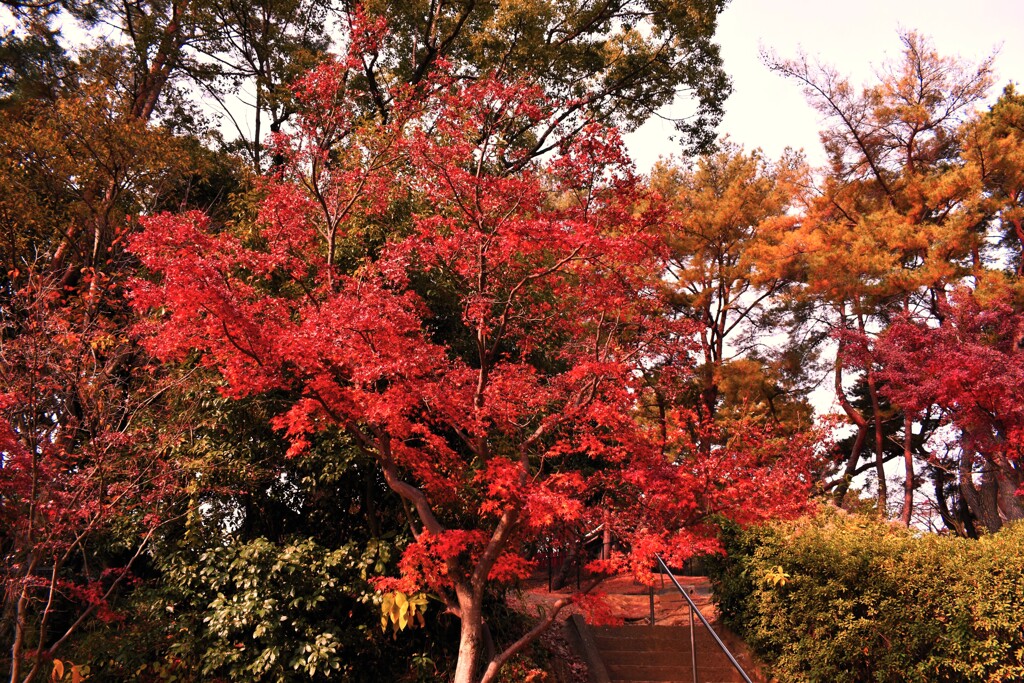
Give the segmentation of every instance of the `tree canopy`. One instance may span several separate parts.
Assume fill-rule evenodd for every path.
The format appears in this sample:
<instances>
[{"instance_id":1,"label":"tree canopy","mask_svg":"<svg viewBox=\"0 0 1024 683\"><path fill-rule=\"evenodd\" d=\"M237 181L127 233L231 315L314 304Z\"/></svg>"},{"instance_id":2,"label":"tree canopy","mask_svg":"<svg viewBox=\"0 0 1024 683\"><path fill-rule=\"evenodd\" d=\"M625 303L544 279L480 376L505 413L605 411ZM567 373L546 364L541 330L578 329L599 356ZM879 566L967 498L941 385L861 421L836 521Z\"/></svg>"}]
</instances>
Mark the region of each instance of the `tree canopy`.
<instances>
[{"instance_id":1,"label":"tree canopy","mask_svg":"<svg viewBox=\"0 0 1024 683\"><path fill-rule=\"evenodd\" d=\"M655 552L676 563L722 552L721 530L800 515L821 500L961 537L979 538L1023 518L1020 408L1022 221L1022 98L1011 86L986 110L993 63L944 58L924 36L904 33L902 54L859 91L835 70L805 57L772 60L822 114L828 165L815 170L795 151L774 159L715 135L729 87L713 36L722 1L328 2L321 0L144 0L132 3L3 0L18 24L0 38L0 360L0 637L7 680L416 680L495 681L524 661L567 606L600 610L590 582L538 615L514 615L507 602L552 556L594 578L621 571L650 584ZM674 101L693 105L678 125L681 152L639 175L620 138ZM583 542L598 529L615 541L615 552L594 557ZM815 415L822 392L833 396L833 414ZM75 21L78 45L60 31Z\"/></svg>"}]
</instances>

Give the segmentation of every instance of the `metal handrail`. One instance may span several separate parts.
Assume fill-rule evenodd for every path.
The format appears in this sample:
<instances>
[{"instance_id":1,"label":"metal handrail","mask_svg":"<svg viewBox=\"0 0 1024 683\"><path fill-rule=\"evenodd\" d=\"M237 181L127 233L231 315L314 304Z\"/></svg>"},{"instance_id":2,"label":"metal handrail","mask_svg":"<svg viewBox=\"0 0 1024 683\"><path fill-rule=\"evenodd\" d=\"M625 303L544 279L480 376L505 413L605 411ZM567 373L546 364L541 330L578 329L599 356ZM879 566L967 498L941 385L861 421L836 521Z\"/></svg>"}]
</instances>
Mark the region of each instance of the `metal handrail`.
<instances>
[{"instance_id":1,"label":"metal handrail","mask_svg":"<svg viewBox=\"0 0 1024 683\"><path fill-rule=\"evenodd\" d=\"M689 605L690 633L692 666L694 683L698 683L694 625L694 614L696 614L730 662L742 677L746 683L753 683L749 677L704 616L699 610L684 588L680 584L660 555L654 555L662 570L671 580L677 589L686 600Z\"/></svg>"}]
</instances>

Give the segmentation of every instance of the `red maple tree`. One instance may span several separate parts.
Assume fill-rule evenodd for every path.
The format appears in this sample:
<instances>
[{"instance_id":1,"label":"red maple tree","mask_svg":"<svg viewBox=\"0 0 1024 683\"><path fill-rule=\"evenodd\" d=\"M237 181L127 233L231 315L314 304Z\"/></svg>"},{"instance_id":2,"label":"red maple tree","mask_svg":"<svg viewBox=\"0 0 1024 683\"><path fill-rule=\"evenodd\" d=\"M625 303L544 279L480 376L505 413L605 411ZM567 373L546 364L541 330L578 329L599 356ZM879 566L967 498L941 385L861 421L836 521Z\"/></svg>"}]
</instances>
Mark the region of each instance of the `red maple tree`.
<instances>
[{"instance_id":1,"label":"red maple tree","mask_svg":"<svg viewBox=\"0 0 1024 683\"><path fill-rule=\"evenodd\" d=\"M129 342L108 309L39 272L31 271L6 294L0 321L0 471L0 584L4 592L5 616L11 625L10 682L33 681L59 650L91 618L112 619L111 601L132 575L133 566L148 549L151 538L168 516L166 503L175 490L176 478L146 429L150 402L160 393L157 380L145 373L132 382L129 372L140 363L137 346ZM90 294L96 290L86 280L82 289Z\"/></svg>"},{"instance_id":2,"label":"red maple tree","mask_svg":"<svg viewBox=\"0 0 1024 683\"><path fill-rule=\"evenodd\" d=\"M351 54L311 72L295 89L306 110L293 135L276 140L281 172L266 183L255 224L231 231L198 213L150 217L132 248L155 279L135 283L136 307L157 312L145 326L150 350L163 359L182 361L199 351L199 362L221 373L226 395L240 397L271 391L291 392L290 408L273 422L291 438L290 456L299 458L322 431L339 430L377 461L388 484L416 512L412 542L400 562L402 577L381 583L383 588L432 590L462 622L456 682L494 681L500 667L552 623L564 601L526 633L479 664L488 638L483 604L488 589L527 577L534 569L532 549L556 529L610 523L630 552L615 563L648 572L654 551L678 560L714 546L708 527L696 524L714 509L749 509L754 517L801 498L800 457L783 467L778 449L740 458L737 448L712 451L714 463L686 466L697 454L665 440L677 430L659 427L639 414L645 370L662 358L685 356L687 328L669 317L657 283L664 266L651 225L660 215L657 203L639 201L643 191L614 130L592 125L566 132L560 155L542 164L503 141L542 122L549 109L540 90L494 77L471 83L447 76L398 95L388 123L360 119L361 90L350 85L360 68L358 39ZM732 484L755 473L789 483L738 504ZM407 224L393 217L414 206Z\"/></svg>"},{"instance_id":3,"label":"red maple tree","mask_svg":"<svg viewBox=\"0 0 1024 683\"><path fill-rule=\"evenodd\" d=\"M956 470L961 494L974 514L993 533L1006 521L1024 519L1024 468L1021 463L1024 446L1024 319L1004 295L979 296L974 290L963 288L956 290L943 307L941 323L933 326L906 316L898 320L880 337L875 350L890 397L905 409L919 415L930 409L954 429L952 461L943 462L939 456L933 456L933 463Z\"/></svg>"}]
</instances>

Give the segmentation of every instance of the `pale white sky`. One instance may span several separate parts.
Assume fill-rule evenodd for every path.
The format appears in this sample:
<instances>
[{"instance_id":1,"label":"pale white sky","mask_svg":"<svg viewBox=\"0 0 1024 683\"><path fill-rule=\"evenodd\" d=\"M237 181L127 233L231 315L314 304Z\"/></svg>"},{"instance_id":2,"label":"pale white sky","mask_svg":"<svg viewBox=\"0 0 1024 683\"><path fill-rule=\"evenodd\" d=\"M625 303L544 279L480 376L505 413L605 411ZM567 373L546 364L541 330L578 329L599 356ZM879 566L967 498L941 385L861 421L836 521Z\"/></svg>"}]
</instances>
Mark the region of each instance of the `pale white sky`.
<instances>
[{"instance_id":1,"label":"pale white sky","mask_svg":"<svg viewBox=\"0 0 1024 683\"><path fill-rule=\"evenodd\" d=\"M993 99L1008 81L1024 82L1024 41L1020 38L1024 23L1024 3L1019 0L977 0L969 4L959 0L861 0L855 4L833 0L732 0L721 16L718 35L726 70L733 80L734 91L726 106L726 116L718 131L749 148L761 147L770 158L777 158L786 146L804 149L812 163L819 164L825 160L817 138L818 114L808 106L798 85L772 73L761 61L761 48L792 58L801 50L821 61L835 66L857 86L871 81L874 67L900 56L899 28L914 30L931 38L939 54L958 56L975 64L996 50L997 85L992 90ZM673 130L670 123L655 119L625 139L640 171L646 172L659 156L679 149L667 139Z\"/></svg>"}]
</instances>

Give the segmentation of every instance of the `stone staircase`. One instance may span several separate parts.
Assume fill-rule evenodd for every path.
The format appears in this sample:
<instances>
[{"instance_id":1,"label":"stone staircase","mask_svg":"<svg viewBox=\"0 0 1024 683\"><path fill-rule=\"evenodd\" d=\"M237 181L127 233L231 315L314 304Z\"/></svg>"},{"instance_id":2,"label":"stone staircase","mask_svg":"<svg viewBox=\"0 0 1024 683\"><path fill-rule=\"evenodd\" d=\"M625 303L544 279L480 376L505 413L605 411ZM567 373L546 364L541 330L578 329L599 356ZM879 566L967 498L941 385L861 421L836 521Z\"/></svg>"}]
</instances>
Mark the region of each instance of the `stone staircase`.
<instances>
[{"instance_id":1,"label":"stone staircase","mask_svg":"<svg viewBox=\"0 0 1024 683\"><path fill-rule=\"evenodd\" d=\"M690 647L690 626L638 626L586 627L590 632L590 638L600 660L600 666L591 666L592 676L598 669L595 683L693 683ZM697 624L694 635L697 652L697 680L701 683L744 683L742 678L715 643L704 627Z\"/></svg>"},{"instance_id":2,"label":"stone staircase","mask_svg":"<svg viewBox=\"0 0 1024 683\"><path fill-rule=\"evenodd\" d=\"M582 616L574 615L570 618L568 626L581 654L587 663L592 683L694 683L692 667L688 605L673 587L655 591L655 626L649 625L650 598L645 587L619 581L607 587L617 616L627 623L622 626L594 626L586 624ZM697 657L697 683L743 683L743 679L731 664L704 626L696 619L694 635ZM762 681L758 668L742 641L716 623L716 631L753 681ZM702 613L713 620L715 610L709 588L705 585L690 585L688 589Z\"/></svg>"},{"instance_id":3,"label":"stone staircase","mask_svg":"<svg viewBox=\"0 0 1024 683\"><path fill-rule=\"evenodd\" d=\"M576 612L568 616L565 636L584 660L592 683L693 683L690 647L690 606L668 579L656 582L653 590L637 583L626 574L603 580L597 588L609 616L624 626L593 626L587 624L583 615ZM754 683L766 683L760 665L743 641L718 623L718 612L708 578L684 575L678 579L698 609L707 619ZM697 656L697 683L739 683L743 681L706 628L695 617L693 637ZM554 593L547 590L542 580L537 589L526 594L538 605L568 595L569 588ZM650 626L651 610L654 618L654 626Z\"/></svg>"}]
</instances>

